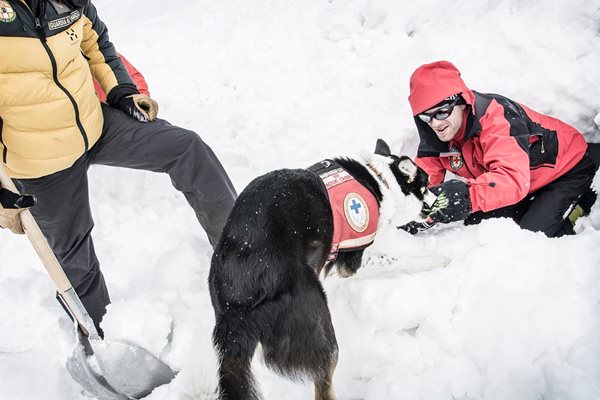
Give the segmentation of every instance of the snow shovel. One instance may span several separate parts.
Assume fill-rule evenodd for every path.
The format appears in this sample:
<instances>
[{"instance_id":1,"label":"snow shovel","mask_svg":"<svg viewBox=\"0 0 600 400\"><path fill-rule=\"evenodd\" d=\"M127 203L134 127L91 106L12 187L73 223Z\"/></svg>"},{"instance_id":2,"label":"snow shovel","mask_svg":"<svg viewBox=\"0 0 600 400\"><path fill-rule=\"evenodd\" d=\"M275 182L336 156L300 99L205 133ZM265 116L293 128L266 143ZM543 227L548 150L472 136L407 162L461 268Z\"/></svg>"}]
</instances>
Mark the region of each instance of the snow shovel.
<instances>
[{"instance_id":1,"label":"snow shovel","mask_svg":"<svg viewBox=\"0 0 600 400\"><path fill-rule=\"evenodd\" d=\"M85 389L101 400L115 400L140 399L148 395L157 387L170 382L177 375L169 366L145 349L133 344L107 341L101 339L90 316L79 298L29 210L24 210L19 214L25 233L38 254L57 290L59 298L74 321L74 326L78 340L66 366L73 379ZM18 193L17 189L0 162L0 183L2 187Z\"/></svg>"}]
</instances>

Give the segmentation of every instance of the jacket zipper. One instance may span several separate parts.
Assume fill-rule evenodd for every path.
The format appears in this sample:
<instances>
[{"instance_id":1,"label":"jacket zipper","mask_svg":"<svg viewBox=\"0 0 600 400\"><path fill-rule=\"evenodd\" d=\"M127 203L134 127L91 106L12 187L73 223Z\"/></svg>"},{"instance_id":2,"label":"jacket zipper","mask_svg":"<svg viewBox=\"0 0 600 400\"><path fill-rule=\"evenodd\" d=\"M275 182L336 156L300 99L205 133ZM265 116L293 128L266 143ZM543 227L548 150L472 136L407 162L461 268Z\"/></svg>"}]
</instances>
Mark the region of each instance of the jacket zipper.
<instances>
[{"instance_id":1,"label":"jacket zipper","mask_svg":"<svg viewBox=\"0 0 600 400\"><path fill-rule=\"evenodd\" d=\"M543 139L543 134L539 133L533 133L532 136L536 136L538 137L540 142L541 142L541 147L540 151L542 155L543 153L544 155L545 151Z\"/></svg>"},{"instance_id":2,"label":"jacket zipper","mask_svg":"<svg viewBox=\"0 0 600 400\"><path fill-rule=\"evenodd\" d=\"M469 168L468 165L469 164L465 161L464 165L467 170L471 176L475 179L477 178L475 176ZM474 163L474 158L472 158L472 162ZM474 164L473 167L475 166Z\"/></svg>"},{"instance_id":3,"label":"jacket zipper","mask_svg":"<svg viewBox=\"0 0 600 400\"><path fill-rule=\"evenodd\" d=\"M70 101L74 109L75 115L75 121L83 139L84 143L84 154L89 150L89 143L87 135L80 119L80 112L77 103L68 90L59 82L56 60L49 46L48 46L44 30L39 18L27 6L23 5L23 9L24 7L34 19L35 25L39 39L47 53L52 65L52 74L55 84L63 91Z\"/></svg>"},{"instance_id":4,"label":"jacket zipper","mask_svg":"<svg viewBox=\"0 0 600 400\"><path fill-rule=\"evenodd\" d=\"M7 149L6 144L4 144L2 135L3 129L3 121L1 117L0 118L0 144L4 145L3 146L3 149L2 160L5 165L7 161Z\"/></svg>"}]
</instances>

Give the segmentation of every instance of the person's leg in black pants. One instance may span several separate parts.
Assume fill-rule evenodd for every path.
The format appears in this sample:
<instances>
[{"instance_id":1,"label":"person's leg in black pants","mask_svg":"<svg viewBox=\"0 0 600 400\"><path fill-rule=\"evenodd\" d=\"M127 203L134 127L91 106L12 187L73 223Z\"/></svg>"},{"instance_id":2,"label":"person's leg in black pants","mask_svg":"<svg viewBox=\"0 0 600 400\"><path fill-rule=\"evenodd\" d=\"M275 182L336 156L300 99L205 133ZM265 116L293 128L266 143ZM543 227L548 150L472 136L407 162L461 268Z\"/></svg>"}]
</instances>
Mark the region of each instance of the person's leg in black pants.
<instances>
[{"instance_id":1,"label":"person's leg in black pants","mask_svg":"<svg viewBox=\"0 0 600 400\"><path fill-rule=\"evenodd\" d=\"M87 171L88 167L88 159L84 156L68 169L37 179L23 179L16 181L22 193L36 195L37 203L30 210L72 285L93 320L100 335L103 336L99 325L110 299L94 248L91 232L94 225L89 204Z\"/></svg>"},{"instance_id":2,"label":"person's leg in black pants","mask_svg":"<svg viewBox=\"0 0 600 400\"><path fill-rule=\"evenodd\" d=\"M574 234L573 226L566 215L572 204L584 193L589 190L597 167L587 153L582 160L569 172L534 193L529 195L517 204L488 212L475 212L465 220L465 225L477 224L484 219L503 217L511 218L522 228L527 230L544 232L549 237L558 237L568 234Z\"/></svg>"},{"instance_id":3,"label":"person's leg in black pants","mask_svg":"<svg viewBox=\"0 0 600 400\"><path fill-rule=\"evenodd\" d=\"M102 136L98 142L90 151L91 163L168 173L176 189L182 192L194 210L199 222L206 232L212 247L216 246L236 197L235 189L220 162L209 146L194 132L171 125L167 121L159 119L148 123L141 123L116 109L103 105L104 119L104 128Z\"/></svg>"},{"instance_id":4,"label":"person's leg in black pants","mask_svg":"<svg viewBox=\"0 0 600 400\"><path fill-rule=\"evenodd\" d=\"M104 117L103 134L97 143L72 166L62 171L38 179L23 179L18 181L22 192L35 195L38 201L31 211L74 288L101 335L100 322L110 301L105 282L94 249L91 232L94 225L89 204L87 170L92 163L133 168L167 173L178 190L182 191L195 212L213 247L216 245L236 196L235 190L225 171L215 155L196 133L173 126L163 120L147 123L138 122L119 110L103 105Z\"/></svg>"}]
</instances>

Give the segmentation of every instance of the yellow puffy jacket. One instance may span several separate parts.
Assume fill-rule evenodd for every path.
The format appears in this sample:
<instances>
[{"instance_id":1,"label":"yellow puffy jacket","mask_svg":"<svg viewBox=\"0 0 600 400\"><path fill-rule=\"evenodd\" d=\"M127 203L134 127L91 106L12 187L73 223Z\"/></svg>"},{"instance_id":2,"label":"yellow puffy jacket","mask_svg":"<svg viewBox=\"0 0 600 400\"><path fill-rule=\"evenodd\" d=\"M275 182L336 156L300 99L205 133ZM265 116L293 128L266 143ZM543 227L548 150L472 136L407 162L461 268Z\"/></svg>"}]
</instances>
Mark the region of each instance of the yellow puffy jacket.
<instances>
[{"instance_id":1,"label":"yellow puffy jacket","mask_svg":"<svg viewBox=\"0 0 600 400\"><path fill-rule=\"evenodd\" d=\"M0 0L0 156L10 176L14 178L38 178L68 168L97 142L102 132L103 124L102 110L94 89L92 74L99 82L105 93L109 93L108 102L117 102L125 94L137 93L135 86L108 38L106 27L98 17L94 5L78 8L57 0L40 0L40 8L32 11L23 0Z\"/></svg>"}]
</instances>

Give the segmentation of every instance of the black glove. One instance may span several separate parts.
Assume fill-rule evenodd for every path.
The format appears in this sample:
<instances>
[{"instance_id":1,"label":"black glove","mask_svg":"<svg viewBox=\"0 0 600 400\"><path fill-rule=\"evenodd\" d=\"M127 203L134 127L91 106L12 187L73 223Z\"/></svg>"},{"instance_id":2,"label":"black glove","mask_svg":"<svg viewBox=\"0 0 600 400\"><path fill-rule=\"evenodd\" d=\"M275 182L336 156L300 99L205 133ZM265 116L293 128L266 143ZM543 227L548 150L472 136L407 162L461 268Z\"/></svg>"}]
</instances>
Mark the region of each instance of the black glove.
<instances>
[{"instance_id":1,"label":"black glove","mask_svg":"<svg viewBox=\"0 0 600 400\"><path fill-rule=\"evenodd\" d=\"M468 187L464 182L457 180L450 180L430 189L437 197L436 201L425 211L429 213L429 218L435 222L448 223L465 219L471 213L471 202Z\"/></svg>"},{"instance_id":2,"label":"black glove","mask_svg":"<svg viewBox=\"0 0 600 400\"><path fill-rule=\"evenodd\" d=\"M120 99L118 103L118 107L134 118L142 122L154 121L158 112L158 103L146 95L140 94L134 94L132 95L126 96Z\"/></svg>"},{"instance_id":3,"label":"black glove","mask_svg":"<svg viewBox=\"0 0 600 400\"><path fill-rule=\"evenodd\" d=\"M31 195L21 195L13 192L7 189L0 187L0 204L3 208L8 209L28 208L36 204L36 198Z\"/></svg>"},{"instance_id":4,"label":"black glove","mask_svg":"<svg viewBox=\"0 0 600 400\"><path fill-rule=\"evenodd\" d=\"M435 225L435 223L431 218L427 218L427 220L426 221L418 222L412 221L405 225L396 228L401 229L413 235L417 234L419 232L424 231L429 229Z\"/></svg>"},{"instance_id":5,"label":"black glove","mask_svg":"<svg viewBox=\"0 0 600 400\"><path fill-rule=\"evenodd\" d=\"M23 234L24 232L19 213L25 209L35 205L36 201L35 197L30 195L21 195L8 190L4 188L0 188L0 228L8 228L13 232L19 234Z\"/></svg>"}]
</instances>

